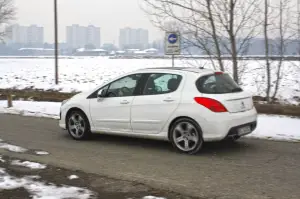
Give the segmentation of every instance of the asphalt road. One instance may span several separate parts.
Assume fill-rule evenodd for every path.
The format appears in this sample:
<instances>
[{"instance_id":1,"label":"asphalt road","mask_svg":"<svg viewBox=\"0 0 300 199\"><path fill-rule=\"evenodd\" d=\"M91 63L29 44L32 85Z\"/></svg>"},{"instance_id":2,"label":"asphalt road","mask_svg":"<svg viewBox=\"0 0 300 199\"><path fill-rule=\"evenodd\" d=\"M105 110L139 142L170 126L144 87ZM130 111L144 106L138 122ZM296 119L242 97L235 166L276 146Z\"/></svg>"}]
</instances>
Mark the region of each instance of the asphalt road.
<instances>
[{"instance_id":1,"label":"asphalt road","mask_svg":"<svg viewBox=\"0 0 300 199\"><path fill-rule=\"evenodd\" d=\"M100 135L89 141L75 141L70 138L67 133L59 128L57 120L0 114L0 138L10 143L31 149L47 150L51 155L38 157L30 154L20 154L5 152L6 154L38 161L67 168L79 169L92 173L139 182L158 188L168 189L185 194L206 198L229 199L267 199L271 198L286 199L300 199L300 143L277 142L251 139L244 139L234 144L216 143L206 144L202 152L195 156L183 155L174 151L171 145L165 142L145 140L121 137Z\"/></svg>"}]
</instances>

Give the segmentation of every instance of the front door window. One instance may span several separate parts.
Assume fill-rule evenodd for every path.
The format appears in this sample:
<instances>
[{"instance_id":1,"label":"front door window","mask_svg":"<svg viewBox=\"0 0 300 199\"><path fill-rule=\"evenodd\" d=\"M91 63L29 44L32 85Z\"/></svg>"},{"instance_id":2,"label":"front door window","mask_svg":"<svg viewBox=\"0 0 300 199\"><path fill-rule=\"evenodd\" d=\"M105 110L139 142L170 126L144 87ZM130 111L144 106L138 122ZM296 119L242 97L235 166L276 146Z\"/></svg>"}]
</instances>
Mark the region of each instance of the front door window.
<instances>
[{"instance_id":1,"label":"front door window","mask_svg":"<svg viewBox=\"0 0 300 199\"><path fill-rule=\"evenodd\" d=\"M127 76L118 80L117 80L109 85L109 86L106 93L106 97L124 97L133 96L139 80L140 80L141 76L141 74L136 74L128 76Z\"/></svg>"}]
</instances>

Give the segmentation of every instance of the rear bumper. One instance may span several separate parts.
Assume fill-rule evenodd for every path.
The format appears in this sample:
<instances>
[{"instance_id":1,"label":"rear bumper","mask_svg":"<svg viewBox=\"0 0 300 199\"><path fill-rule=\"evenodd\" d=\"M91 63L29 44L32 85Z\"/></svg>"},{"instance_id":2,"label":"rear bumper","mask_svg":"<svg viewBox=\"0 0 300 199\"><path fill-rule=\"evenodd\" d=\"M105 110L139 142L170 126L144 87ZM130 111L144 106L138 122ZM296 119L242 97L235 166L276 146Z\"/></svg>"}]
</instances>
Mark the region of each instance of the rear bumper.
<instances>
[{"instance_id":1,"label":"rear bumper","mask_svg":"<svg viewBox=\"0 0 300 199\"><path fill-rule=\"evenodd\" d=\"M237 113L233 113L215 114L215 116L211 119L202 124L199 123L202 129L203 133L203 137L204 141L218 141L223 140L227 138L236 136L238 135L237 130L238 128L249 125L251 126L251 130L248 134L252 133L256 128L257 126L257 113L255 108L252 109L246 112ZM245 136L245 133L244 135L241 136Z\"/></svg>"},{"instance_id":2,"label":"rear bumper","mask_svg":"<svg viewBox=\"0 0 300 199\"><path fill-rule=\"evenodd\" d=\"M233 127L230 129L226 137L224 138L227 139L238 137L244 136L251 133L256 129L257 125L257 121L256 121L249 123ZM246 126L250 126L251 130L251 132L247 133L248 134L238 135L238 129Z\"/></svg>"}]
</instances>

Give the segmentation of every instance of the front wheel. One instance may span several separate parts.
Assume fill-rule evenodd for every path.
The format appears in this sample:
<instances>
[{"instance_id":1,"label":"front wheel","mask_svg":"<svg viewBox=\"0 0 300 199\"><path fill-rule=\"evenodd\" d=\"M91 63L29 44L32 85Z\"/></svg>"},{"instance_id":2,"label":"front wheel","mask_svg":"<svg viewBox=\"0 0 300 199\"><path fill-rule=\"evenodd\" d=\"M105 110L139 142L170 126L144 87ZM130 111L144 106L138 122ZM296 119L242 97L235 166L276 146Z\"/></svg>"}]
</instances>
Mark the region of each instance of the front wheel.
<instances>
[{"instance_id":1,"label":"front wheel","mask_svg":"<svg viewBox=\"0 0 300 199\"><path fill-rule=\"evenodd\" d=\"M88 120L82 111L75 110L70 113L67 118L67 129L72 138L76 140L83 140L89 138L91 134L89 122Z\"/></svg>"},{"instance_id":2,"label":"front wheel","mask_svg":"<svg viewBox=\"0 0 300 199\"><path fill-rule=\"evenodd\" d=\"M200 128L198 124L192 120L187 118L183 118L178 120L172 125L170 133L170 139L174 147L181 152L189 154L196 154L202 148L203 142L202 133Z\"/></svg>"}]
</instances>

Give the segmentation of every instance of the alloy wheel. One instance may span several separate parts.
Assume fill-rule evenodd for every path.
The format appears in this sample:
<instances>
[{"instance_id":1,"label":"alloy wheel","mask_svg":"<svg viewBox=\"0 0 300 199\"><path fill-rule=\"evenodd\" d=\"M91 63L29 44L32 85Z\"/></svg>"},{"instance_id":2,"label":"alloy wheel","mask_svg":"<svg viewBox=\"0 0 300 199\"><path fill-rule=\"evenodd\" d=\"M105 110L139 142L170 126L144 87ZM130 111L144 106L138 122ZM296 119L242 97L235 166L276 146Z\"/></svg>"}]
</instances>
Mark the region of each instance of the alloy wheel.
<instances>
[{"instance_id":1,"label":"alloy wheel","mask_svg":"<svg viewBox=\"0 0 300 199\"><path fill-rule=\"evenodd\" d=\"M182 151L187 152L192 151L196 149L198 144L200 140L199 133L198 135L197 129L194 125L189 122L181 122L177 124L173 130L173 140L176 147Z\"/></svg>"},{"instance_id":2,"label":"alloy wheel","mask_svg":"<svg viewBox=\"0 0 300 199\"><path fill-rule=\"evenodd\" d=\"M86 124L84 119L81 115L77 113L73 113L69 118L68 122L68 126L69 132L73 137L78 139L83 137L86 129Z\"/></svg>"}]
</instances>

